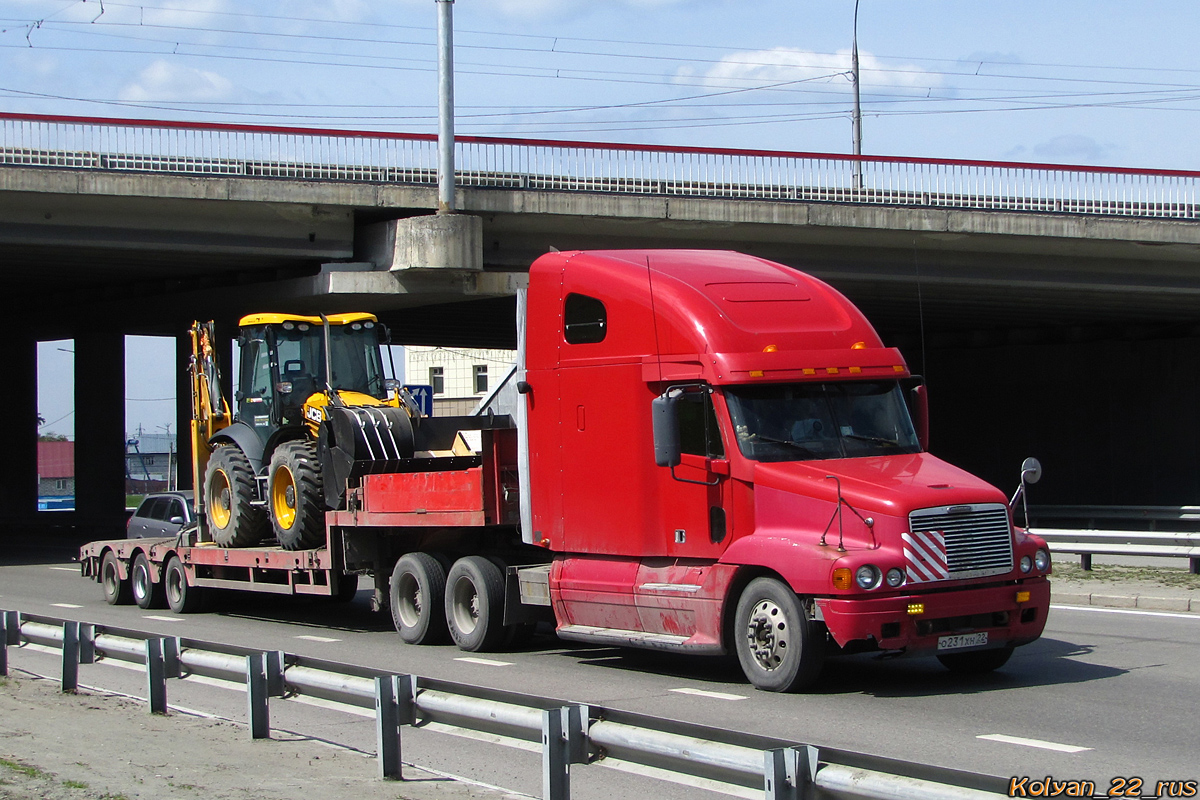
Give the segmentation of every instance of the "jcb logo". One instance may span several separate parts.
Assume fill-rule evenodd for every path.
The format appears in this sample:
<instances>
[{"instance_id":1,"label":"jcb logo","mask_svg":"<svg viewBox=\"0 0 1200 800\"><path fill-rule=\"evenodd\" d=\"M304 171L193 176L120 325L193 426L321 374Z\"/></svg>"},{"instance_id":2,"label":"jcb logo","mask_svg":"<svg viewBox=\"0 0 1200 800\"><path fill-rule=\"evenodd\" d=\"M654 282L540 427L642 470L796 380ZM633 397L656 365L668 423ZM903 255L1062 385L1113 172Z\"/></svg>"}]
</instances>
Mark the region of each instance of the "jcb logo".
<instances>
[{"instance_id":1,"label":"jcb logo","mask_svg":"<svg viewBox=\"0 0 1200 800\"><path fill-rule=\"evenodd\" d=\"M323 415L322 410L318 407L308 407L305 412L307 418L314 422L320 423L323 419Z\"/></svg>"}]
</instances>

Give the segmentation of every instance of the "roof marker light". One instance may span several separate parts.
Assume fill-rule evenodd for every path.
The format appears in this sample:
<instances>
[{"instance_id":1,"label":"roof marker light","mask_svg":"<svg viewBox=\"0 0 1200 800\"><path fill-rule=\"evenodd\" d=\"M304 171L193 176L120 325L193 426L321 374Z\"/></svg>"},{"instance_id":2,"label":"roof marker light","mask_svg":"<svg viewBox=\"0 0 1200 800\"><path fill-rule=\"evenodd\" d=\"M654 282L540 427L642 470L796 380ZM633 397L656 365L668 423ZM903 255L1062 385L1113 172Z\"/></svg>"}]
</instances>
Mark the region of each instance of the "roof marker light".
<instances>
[{"instance_id":1,"label":"roof marker light","mask_svg":"<svg viewBox=\"0 0 1200 800\"><path fill-rule=\"evenodd\" d=\"M835 367L827 367L826 370L827 374L834 375L838 374L839 370Z\"/></svg>"},{"instance_id":2,"label":"roof marker light","mask_svg":"<svg viewBox=\"0 0 1200 800\"><path fill-rule=\"evenodd\" d=\"M803 368L803 374L808 375L816 375L816 370L812 368Z\"/></svg>"},{"instance_id":3,"label":"roof marker light","mask_svg":"<svg viewBox=\"0 0 1200 800\"><path fill-rule=\"evenodd\" d=\"M764 370L749 370L749 376L752 377L759 378L764 377Z\"/></svg>"},{"instance_id":4,"label":"roof marker light","mask_svg":"<svg viewBox=\"0 0 1200 800\"><path fill-rule=\"evenodd\" d=\"M901 373L905 371L905 367L901 365L894 365L893 368L894 372Z\"/></svg>"},{"instance_id":5,"label":"roof marker light","mask_svg":"<svg viewBox=\"0 0 1200 800\"><path fill-rule=\"evenodd\" d=\"M772 353L778 351L778 347L774 344L771 344L764 347L763 350L764 353Z\"/></svg>"},{"instance_id":6,"label":"roof marker light","mask_svg":"<svg viewBox=\"0 0 1200 800\"><path fill-rule=\"evenodd\" d=\"M867 349L867 344L863 341L859 341L852 344L851 349L858 350Z\"/></svg>"},{"instance_id":7,"label":"roof marker light","mask_svg":"<svg viewBox=\"0 0 1200 800\"><path fill-rule=\"evenodd\" d=\"M859 367L850 367L849 372L853 374L860 374L861 372L861 368Z\"/></svg>"}]
</instances>

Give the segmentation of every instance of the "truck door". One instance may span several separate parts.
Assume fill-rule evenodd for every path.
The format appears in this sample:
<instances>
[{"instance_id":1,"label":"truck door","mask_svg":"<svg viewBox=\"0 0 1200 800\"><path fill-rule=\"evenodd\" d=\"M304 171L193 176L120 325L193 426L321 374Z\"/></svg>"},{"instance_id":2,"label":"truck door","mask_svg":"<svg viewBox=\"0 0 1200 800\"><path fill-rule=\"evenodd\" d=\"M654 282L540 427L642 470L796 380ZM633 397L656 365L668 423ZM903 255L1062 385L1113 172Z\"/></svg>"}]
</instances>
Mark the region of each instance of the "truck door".
<instances>
[{"instance_id":1,"label":"truck door","mask_svg":"<svg viewBox=\"0 0 1200 800\"><path fill-rule=\"evenodd\" d=\"M688 391L681 398L679 409L680 440L682 448L681 462L673 472L664 468L659 474L660 512L659 533L666 541L666 552L673 557L706 558L716 559L723 552L728 535L729 516L727 507L729 490L728 463L711 393L706 391Z\"/></svg>"}]
</instances>

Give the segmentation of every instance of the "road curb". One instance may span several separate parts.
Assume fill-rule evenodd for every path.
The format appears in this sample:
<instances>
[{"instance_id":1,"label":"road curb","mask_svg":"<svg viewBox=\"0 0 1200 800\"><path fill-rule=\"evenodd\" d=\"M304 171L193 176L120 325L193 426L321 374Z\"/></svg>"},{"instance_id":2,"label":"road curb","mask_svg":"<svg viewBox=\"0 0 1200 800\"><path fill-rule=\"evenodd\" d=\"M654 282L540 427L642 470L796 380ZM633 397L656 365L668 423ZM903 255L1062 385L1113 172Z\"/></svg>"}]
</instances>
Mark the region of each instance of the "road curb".
<instances>
[{"instance_id":1,"label":"road curb","mask_svg":"<svg viewBox=\"0 0 1200 800\"><path fill-rule=\"evenodd\" d=\"M1200 612L1200 598L1154 596L1134 594L1120 594L1101 592L1096 593L1063 591L1064 592L1052 592L1051 601L1055 604L1168 611L1187 612Z\"/></svg>"}]
</instances>

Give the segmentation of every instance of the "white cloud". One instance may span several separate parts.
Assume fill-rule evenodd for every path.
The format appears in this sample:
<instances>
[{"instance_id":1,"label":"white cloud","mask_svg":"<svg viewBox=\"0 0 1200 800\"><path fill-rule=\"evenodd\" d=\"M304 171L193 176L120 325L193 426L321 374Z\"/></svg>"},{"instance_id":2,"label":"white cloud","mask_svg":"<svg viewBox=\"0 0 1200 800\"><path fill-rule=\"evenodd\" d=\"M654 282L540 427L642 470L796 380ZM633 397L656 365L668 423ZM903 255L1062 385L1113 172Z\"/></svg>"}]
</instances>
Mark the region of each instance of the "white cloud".
<instances>
[{"instance_id":1,"label":"white cloud","mask_svg":"<svg viewBox=\"0 0 1200 800\"><path fill-rule=\"evenodd\" d=\"M233 95L234 85L227 78L216 73L173 64L163 60L157 60L142 70L135 81L122 87L119 93L120 99L128 101L211 101L228 99Z\"/></svg>"},{"instance_id":2,"label":"white cloud","mask_svg":"<svg viewBox=\"0 0 1200 800\"><path fill-rule=\"evenodd\" d=\"M702 77L702 84L714 88L732 88L800 81L834 83L850 87L849 75L852 67L852 56L850 50L842 50L835 53L817 53L794 48L778 47L767 50L737 53L723 57L719 63L706 71ZM884 64L871 54L859 52L860 74L863 91L882 88L928 89L939 86L941 82L938 76L911 65ZM679 76L692 78L688 71L680 71Z\"/></svg>"},{"instance_id":3,"label":"white cloud","mask_svg":"<svg viewBox=\"0 0 1200 800\"><path fill-rule=\"evenodd\" d=\"M1030 147L1020 146L1008 152L1004 157L1017 159L1060 164L1100 164L1115 157L1120 149L1114 145L1101 143L1089 136L1077 134L1067 134L1057 136Z\"/></svg>"},{"instance_id":4,"label":"white cloud","mask_svg":"<svg viewBox=\"0 0 1200 800\"><path fill-rule=\"evenodd\" d=\"M578 15L582 12L600 10L605 7L654 8L683 4L692 0L490 0L489 4L503 15L525 19L544 18L550 17L559 18Z\"/></svg>"}]
</instances>

